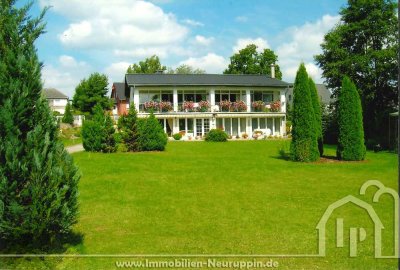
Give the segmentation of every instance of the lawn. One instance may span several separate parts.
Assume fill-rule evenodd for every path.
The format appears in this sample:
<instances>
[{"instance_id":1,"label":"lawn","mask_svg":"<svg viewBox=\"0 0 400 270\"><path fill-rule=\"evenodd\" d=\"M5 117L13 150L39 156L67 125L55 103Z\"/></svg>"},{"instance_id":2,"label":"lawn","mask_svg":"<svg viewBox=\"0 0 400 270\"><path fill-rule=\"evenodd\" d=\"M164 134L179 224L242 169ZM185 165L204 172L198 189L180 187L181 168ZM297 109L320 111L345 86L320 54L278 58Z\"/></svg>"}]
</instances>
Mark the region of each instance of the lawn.
<instances>
[{"instance_id":1,"label":"lawn","mask_svg":"<svg viewBox=\"0 0 400 270\"><path fill-rule=\"evenodd\" d=\"M242 141L222 143L190 142L170 142L165 152L100 154L82 152L73 155L83 175L80 184L80 218L74 229L76 233L83 235L83 242L64 246L67 254L292 254L317 254L317 232L315 227L328 205L350 194L370 202L376 189L370 188L365 196L359 195L359 188L366 180L375 179L397 190L397 156L393 154L368 152L366 162L336 162L330 159L325 162L306 164L291 162L278 157L278 148L282 141ZM340 212L352 225L366 228L368 238L358 246L359 258L349 258L349 248L334 248L334 229L328 229L327 257L292 258L268 257L258 259L263 262L271 258L279 263L279 269L397 269L397 259L373 259L372 222L363 210L345 207ZM47 258L43 259L3 259L3 268L70 269L116 269L115 262L133 258ZM383 198L375 208L386 229L383 235L384 251L390 252L393 207L390 200ZM332 147L326 147L327 155L333 155L336 150ZM189 258L194 262L202 258ZM235 260L234 257L220 260ZM333 228L333 221L327 225Z\"/></svg>"}]
</instances>

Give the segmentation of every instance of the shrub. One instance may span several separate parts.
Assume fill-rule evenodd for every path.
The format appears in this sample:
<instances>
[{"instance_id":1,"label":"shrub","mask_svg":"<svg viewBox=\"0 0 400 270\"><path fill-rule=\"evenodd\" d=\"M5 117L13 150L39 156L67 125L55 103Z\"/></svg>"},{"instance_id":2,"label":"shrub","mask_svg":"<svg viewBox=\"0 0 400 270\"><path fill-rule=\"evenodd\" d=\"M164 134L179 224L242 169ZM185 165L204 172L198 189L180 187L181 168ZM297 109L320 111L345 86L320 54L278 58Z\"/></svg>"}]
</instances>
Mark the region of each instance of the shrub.
<instances>
[{"instance_id":1,"label":"shrub","mask_svg":"<svg viewBox=\"0 0 400 270\"><path fill-rule=\"evenodd\" d=\"M62 119L62 123L66 123L72 125L73 125L74 121L74 119L71 109L71 105L68 103L66 107L64 115Z\"/></svg>"},{"instance_id":2,"label":"shrub","mask_svg":"<svg viewBox=\"0 0 400 270\"><path fill-rule=\"evenodd\" d=\"M205 136L205 141L214 142L226 142L228 138L228 136L226 132L225 132L221 129L211 129Z\"/></svg>"},{"instance_id":3,"label":"shrub","mask_svg":"<svg viewBox=\"0 0 400 270\"><path fill-rule=\"evenodd\" d=\"M316 161L319 157L319 153L315 128L315 120L314 111L312 103L308 76L303 62L298 69L294 85L293 113L292 118L292 131L291 156L292 160L305 162Z\"/></svg>"},{"instance_id":4,"label":"shrub","mask_svg":"<svg viewBox=\"0 0 400 270\"><path fill-rule=\"evenodd\" d=\"M151 112L149 117L139 122L138 128L139 132L138 143L139 149L142 151L164 151L168 140L167 136L164 132L163 128L152 112Z\"/></svg>"},{"instance_id":5,"label":"shrub","mask_svg":"<svg viewBox=\"0 0 400 270\"><path fill-rule=\"evenodd\" d=\"M93 108L94 114L92 120L85 121L82 128L82 132L83 146L86 151L95 152L104 152L108 153L116 151L116 144L114 136L115 131L111 117L107 113L106 115L100 105L96 105L94 109Z\"/></svg>"},{"instance_id":6,"label":"shrub","mask_svg":"<svg viewBox=\"0 0 400 270\"><path fill-rule=\"evenodd\" d=\"M317 90L316 86L312 78L309 78L309 83L310 91L313 107L315 122L315 129L318 145L318 149L321 157L323 154L323 146L322 125L322 113Z\"/></svg>"},{"instance_id":7,"label":"shrub","mask_svg":"<svg viewBox=\"0 0 400 270\"><path fill-rule=\"evenodd\" d=\"M173 134L173 138L176 140L180 140L182 138L182 134L180 133L175 133L177 134Z\"/></svg>"},{"instance_id":8,"label":"shrub","mask_svg":"<svg viewBox=\"0 0 400 270\"><path fill-rule=\"evenodd\" d=\"M128 151L139 151L139 146L138 139L139 135L138 126L137 112L134 103L132 103L131 102L130 109L127 115L125 115L121 116L118 120L118 126L120 130L122 139L124 142Z\"/></svg>"},{"instance_id":9,"label":"shrub","mask_svg":"<svg viewBox=\"0 0 400 270\"><path fill-rule=\"evenodd\" d=\"M366 150L364 143L364 138L363 123L361 103L359 95L355 85L346 75L342 82L342 86L338 95L338 118L339 132L337 152L337 158L344 160L362 160L365 158Z\"/></svg>"}]
</instances>

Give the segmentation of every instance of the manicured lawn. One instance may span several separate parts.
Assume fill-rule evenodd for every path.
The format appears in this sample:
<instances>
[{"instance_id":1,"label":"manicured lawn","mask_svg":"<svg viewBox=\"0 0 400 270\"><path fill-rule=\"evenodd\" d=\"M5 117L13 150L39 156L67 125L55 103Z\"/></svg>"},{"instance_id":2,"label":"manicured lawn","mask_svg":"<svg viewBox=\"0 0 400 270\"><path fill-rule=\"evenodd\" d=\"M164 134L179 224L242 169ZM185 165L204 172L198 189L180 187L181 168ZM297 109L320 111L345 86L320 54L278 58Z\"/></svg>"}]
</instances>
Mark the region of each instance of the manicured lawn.
<instances>
[{"instance_id":1,"label":"manicured lawn","mask_svg":"<svg viewBox=\"0 0 400 270\"><path fill-rule=\"evenodd\" d=\"M83 143L82 142L82 138L80 137L76 138L61 138L61 140L63 143L65 147L74 145L79 144Z\"/></svg>"},{"instance_id":2,"label":"manicured lawn","mask_svg":"<svg viewBox=\"0 0 400 270\"><path fill-rule=\"evenodd\" d=\"M376 189L370 188L365 196L358 195L360 186L367 180L374 179L379 180L387 186L397 190L397 156L393 154L368 152L367 161L346 163L332 162L305 164L290 162L278 157L278 147L283 141L251 141L247 142L212 143L198 142L171 142L164 153L123 153L111 154L75 153L74 157L82 172L80 187L80 219L74 230L83 235L83 243L67 246L65 253L94 254L317 254L317 232L315 227L328 205L350 194L370 202ZM320 258L274 258L279 264L279 269L397 269L397 259L373 259L373 243L371 239L372 224L365 211L345 206L340 213L353 227L365 227L367 232L367 239L358 246L359 258L349 258L349 247L340 249L334 247L334 222L328 223L327 256ZM43 260L8 259L3 261L8 268L23 267L42 269L115 269L116 260L133 260L128 258L50 258ZM390 251L393 207L390 200L383 198L375 208L385 227L383 238L384 250ZM333 147L327 147L327 154L333 155L335 151Z\"/></svg>"}]
</instances>

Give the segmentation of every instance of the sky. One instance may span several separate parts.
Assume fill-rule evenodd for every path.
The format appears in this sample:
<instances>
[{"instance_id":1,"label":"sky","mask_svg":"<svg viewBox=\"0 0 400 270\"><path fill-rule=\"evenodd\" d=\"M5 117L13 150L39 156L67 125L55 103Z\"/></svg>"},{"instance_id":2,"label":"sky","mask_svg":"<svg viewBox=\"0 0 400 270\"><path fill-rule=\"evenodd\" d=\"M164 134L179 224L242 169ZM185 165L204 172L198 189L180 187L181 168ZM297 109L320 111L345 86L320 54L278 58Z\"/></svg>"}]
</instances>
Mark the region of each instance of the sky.
<instances>
[{"instance_id":1,"label":"sky","mask_svg":"<svg viewBox=\"0 0 400 270\"><path fill-rule=\"evenodd\" d=\"M182 64L187 64L204 70L208 73L222 73L229 63L229 57L248 44L255 43L260 49L271 48L278 56L278 64L282 71L284 81L293 82L299 63L304 62L310 76L317 82L322 83L321 73L314 60L313 56L321 52L320 46L324 35L340 21L339 10L346 5L346 0L154 0L145 1L141 0L36 0L31 10L32 16L37 16L43 7L51 6L44 18L47 24L46 31L38 40L36 44L39 56L44 65L42 75L45 87L53 87L59 89L71 98L79 82L94 72L107 74L110 83L123 81L127 67L155 54L159 56L163 65L174 68ZM19 1L21 6L26 1Z\"/></svg>"}]
</instances>

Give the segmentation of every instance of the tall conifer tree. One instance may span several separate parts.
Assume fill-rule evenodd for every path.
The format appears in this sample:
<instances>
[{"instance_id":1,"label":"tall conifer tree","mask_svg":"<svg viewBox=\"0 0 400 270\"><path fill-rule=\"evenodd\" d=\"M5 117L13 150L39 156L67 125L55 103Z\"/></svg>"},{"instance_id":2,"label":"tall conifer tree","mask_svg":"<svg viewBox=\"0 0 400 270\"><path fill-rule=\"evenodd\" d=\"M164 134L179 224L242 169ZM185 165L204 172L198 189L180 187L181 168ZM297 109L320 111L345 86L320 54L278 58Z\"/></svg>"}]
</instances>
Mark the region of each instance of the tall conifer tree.
<instances>
[{"instance_id":1,"label":"tall conifer tree","mask_svg":"<svg viewBox=\"0 0 400 270\"><path fill-rule=\"evenodd\" d=\"M41 67L34 44L35 40L44 32L44 26L43 19L45 10L36 18L31 18L28 14L31 4L18 9L13 0L0 1L0 157L0 243L6 245L12 243L42 243L54 238L57 234L69 232L72 225L76 222L78 209L77 200L77 186L80 177L71 157L66 151L58 136L57 124L50 111L47 101L42 98Z\"/></svg>"}]
</instances>

